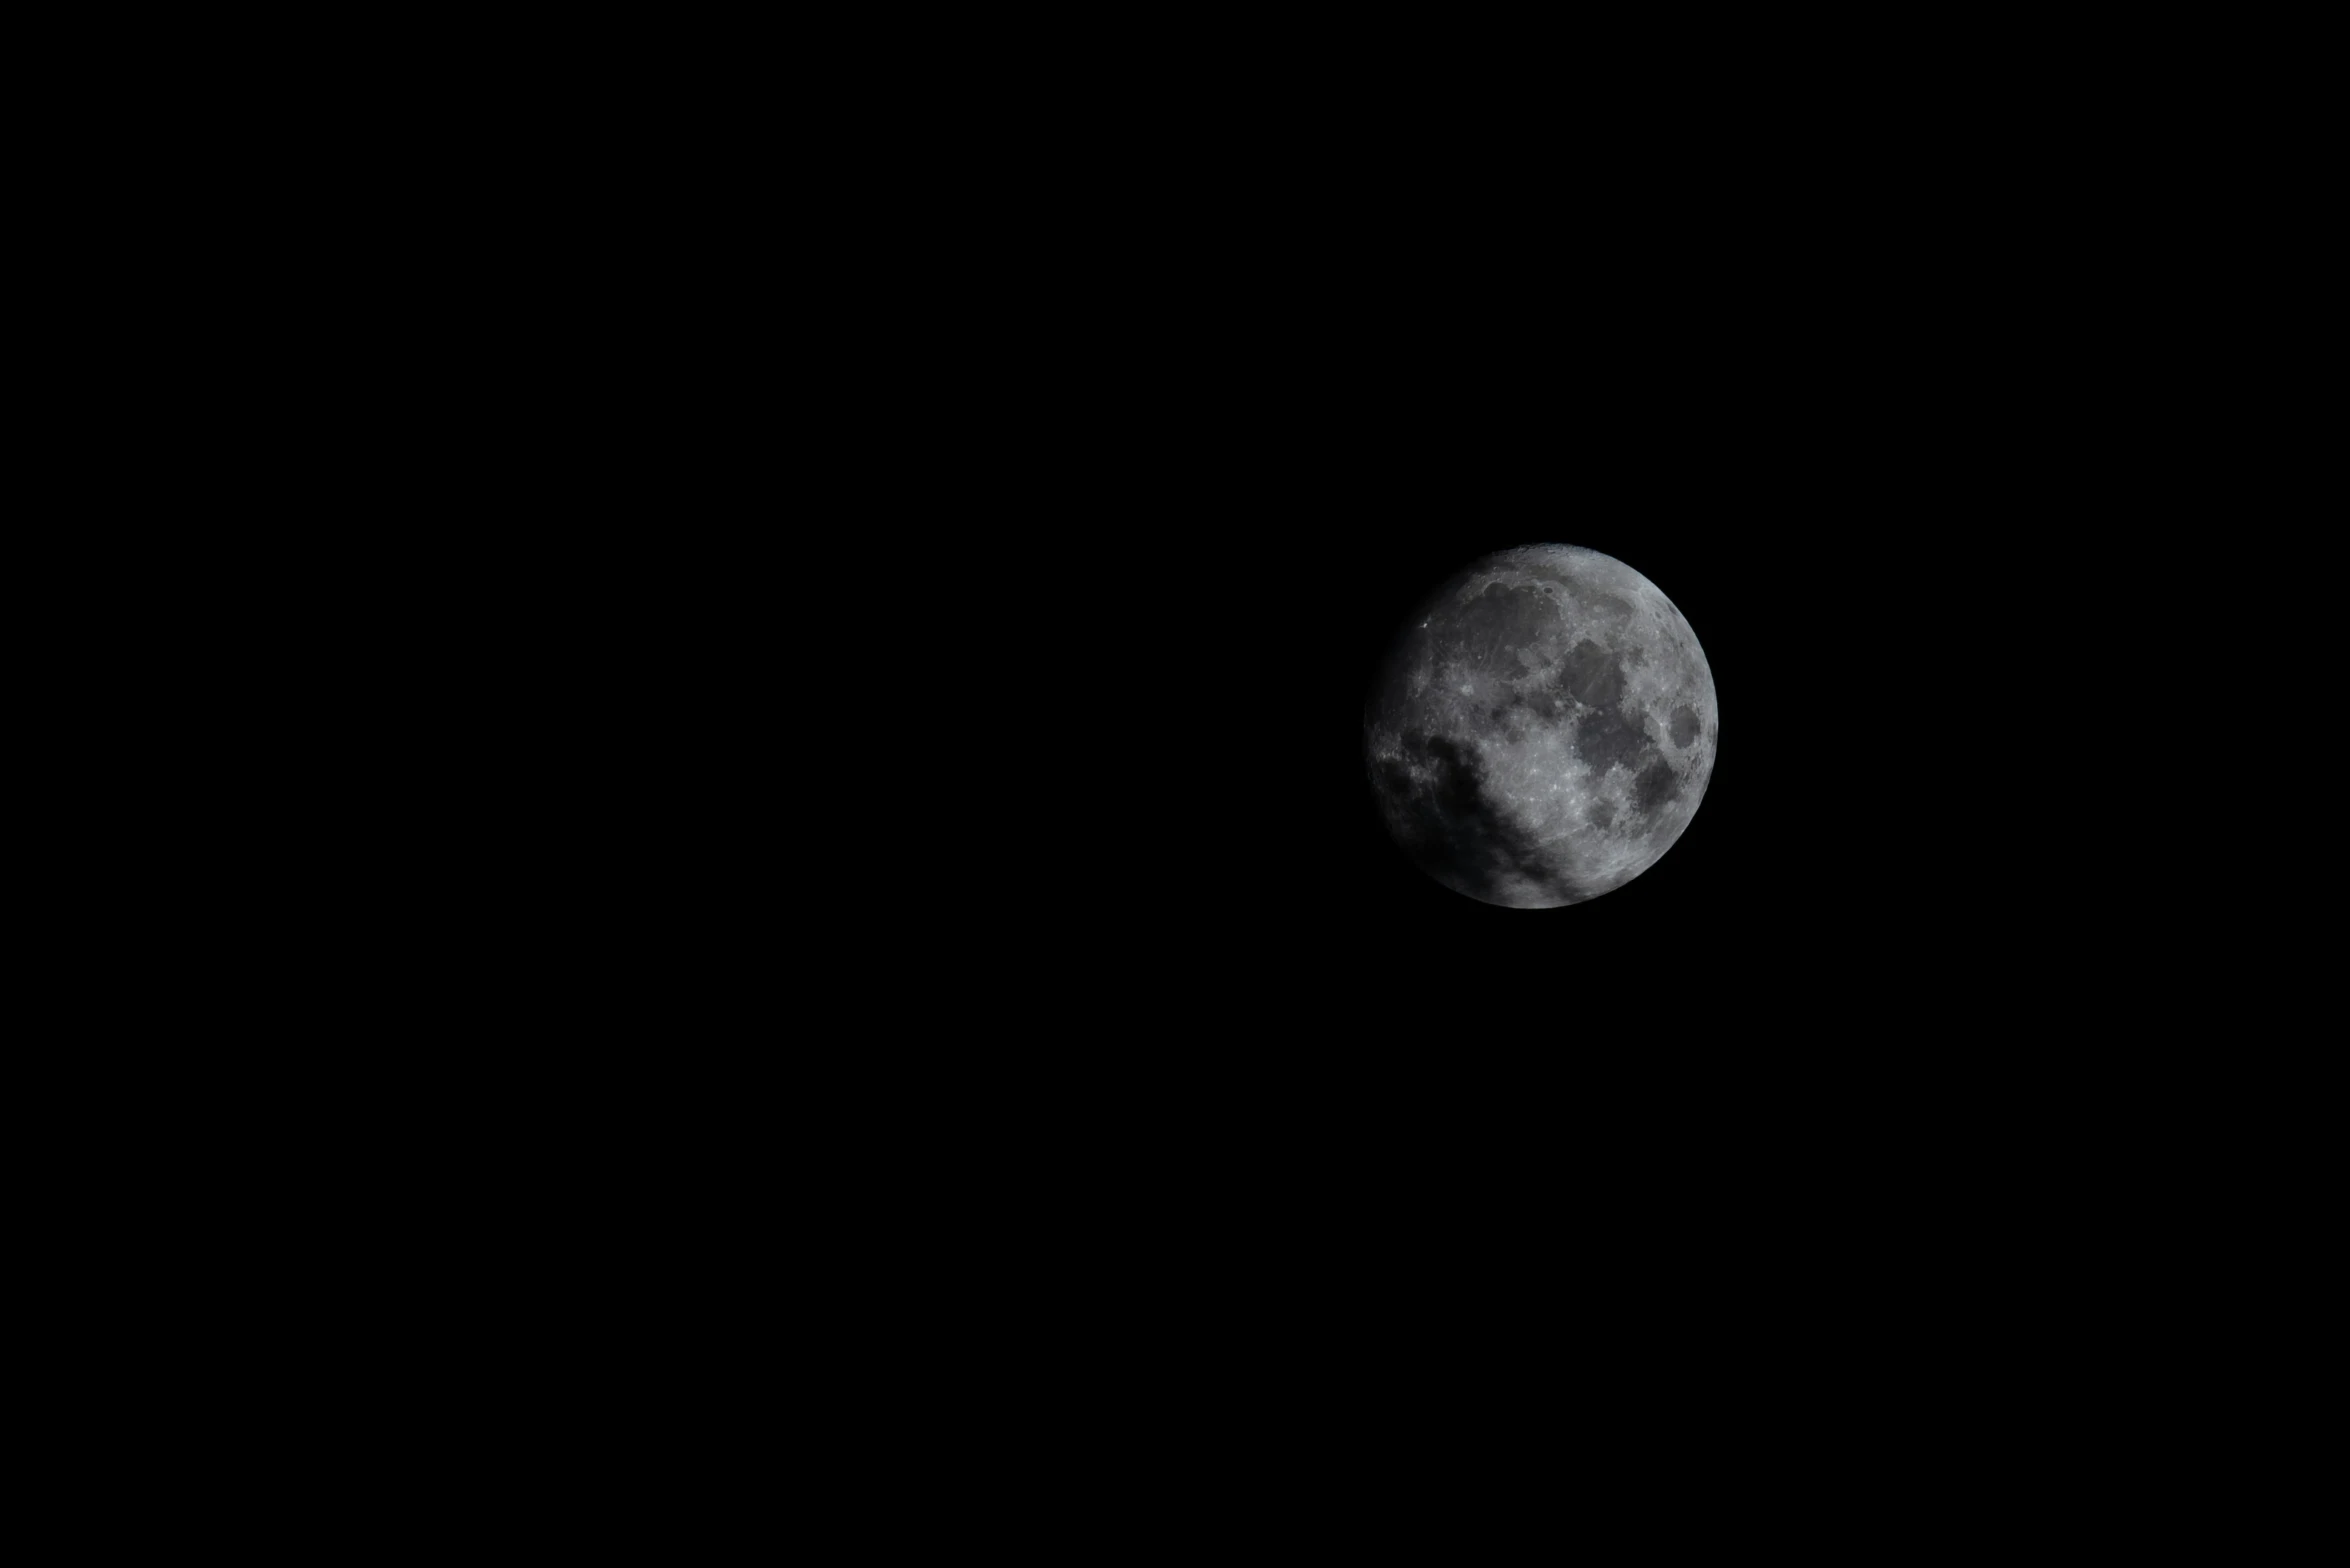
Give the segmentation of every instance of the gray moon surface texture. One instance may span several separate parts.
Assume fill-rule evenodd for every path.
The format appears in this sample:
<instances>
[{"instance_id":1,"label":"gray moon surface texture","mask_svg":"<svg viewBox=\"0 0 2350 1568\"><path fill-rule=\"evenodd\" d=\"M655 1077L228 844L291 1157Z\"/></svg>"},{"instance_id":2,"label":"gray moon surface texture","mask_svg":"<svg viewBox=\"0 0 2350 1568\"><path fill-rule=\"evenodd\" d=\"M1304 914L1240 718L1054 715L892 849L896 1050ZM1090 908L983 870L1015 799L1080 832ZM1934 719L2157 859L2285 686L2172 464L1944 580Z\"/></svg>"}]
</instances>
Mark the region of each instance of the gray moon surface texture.
<instances>
[{"instance_id":1,"label":"gray moon surface texture","mask_svg":"<svg viewBox=\"0 0 2350 1568\"><path fill-rule=\"evenodd\" d=\"M1584 901L1624 885L1656 862L1679 839L1703 798L1717 752L1718 712L1713 676L1693 629L1672 602L1639 572L1608 556L1573 546L1540 543L1482 557L1439 587L1400 629L1373 682L1364 715L1370 781L1386 826L1405 853L1439 883L1483 902L1514 908L1550 908Z\"/></svg>"}]
</instances>

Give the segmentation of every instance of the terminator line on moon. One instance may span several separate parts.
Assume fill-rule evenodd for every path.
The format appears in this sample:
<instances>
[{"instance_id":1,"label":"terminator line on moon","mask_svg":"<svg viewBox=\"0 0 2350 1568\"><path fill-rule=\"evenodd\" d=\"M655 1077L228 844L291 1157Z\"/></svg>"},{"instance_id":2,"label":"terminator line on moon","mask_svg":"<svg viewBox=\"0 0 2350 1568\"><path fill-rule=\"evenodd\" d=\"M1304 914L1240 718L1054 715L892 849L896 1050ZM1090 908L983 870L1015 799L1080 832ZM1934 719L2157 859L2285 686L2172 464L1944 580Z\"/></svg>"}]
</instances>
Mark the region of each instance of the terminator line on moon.
<instances>
[{"instance_id":1,"label":"terminator line on moon","mask_svg":"<svg viewBox=\"0 0 2350 1568\"><path fill-rule=\"evenodd\" d=\"M1371 786L1390 832L1414 862L1443 885L1490 904L1543 909L1577 903L1620 887L1655 863L1679 838L1696 810L1711 774L1719 729L1714 680L1694 632L1676 607L1640 573L1610 557L1571 545L1543 544L1502 551L1476 561L1442 585L1402 627L1371 688L1364 717Z\"/></svg>"}]
</instances>

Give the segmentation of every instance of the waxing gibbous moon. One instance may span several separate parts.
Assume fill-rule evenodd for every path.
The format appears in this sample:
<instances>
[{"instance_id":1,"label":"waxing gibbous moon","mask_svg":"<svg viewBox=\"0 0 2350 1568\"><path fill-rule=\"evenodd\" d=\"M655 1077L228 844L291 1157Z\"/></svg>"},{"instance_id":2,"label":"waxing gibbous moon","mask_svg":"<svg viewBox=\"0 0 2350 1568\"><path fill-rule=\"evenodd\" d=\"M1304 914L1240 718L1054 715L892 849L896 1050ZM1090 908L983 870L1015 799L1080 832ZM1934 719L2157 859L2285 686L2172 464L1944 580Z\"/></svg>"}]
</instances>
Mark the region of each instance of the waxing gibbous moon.
<instances>
[{"instance_id":1,"label":"waxing gibbous moon","mask_svg":"<svg viewBox=\"0 0 2350 1568\"><path fill-rule=\"evenodd\" d=\"M1719 732L1713 677L1693 628L1661 590L1626 564L1586 548L1540 543L1480 558L1437 588L1399 630L1372 684L1364 717L1370 783L1387 827L1403 851L1436 881L1480 901L1514 908L1546 908L1581 902L1624 885L1664 856L1692 820L1710 777Z\"/></svg>"}]
</instances>

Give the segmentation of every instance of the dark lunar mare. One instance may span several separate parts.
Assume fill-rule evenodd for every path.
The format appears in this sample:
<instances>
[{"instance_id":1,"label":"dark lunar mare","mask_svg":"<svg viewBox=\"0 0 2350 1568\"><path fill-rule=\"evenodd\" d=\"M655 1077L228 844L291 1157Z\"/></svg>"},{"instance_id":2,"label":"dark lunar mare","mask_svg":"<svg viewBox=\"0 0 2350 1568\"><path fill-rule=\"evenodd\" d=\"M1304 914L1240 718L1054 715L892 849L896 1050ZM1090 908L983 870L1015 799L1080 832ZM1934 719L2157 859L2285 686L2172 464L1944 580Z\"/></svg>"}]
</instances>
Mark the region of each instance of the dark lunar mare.
<instances>
[{"instance_id":1,"label":"dark lunar mare","mask_svg":"<svg viewBox=\"0 0 2350 1568\"><path fill-rule=\"evenodd\" d=\"M1555 679L1556 685L1566 694L1593 708L1613 708L1622 698L1626 685L1626 677L1619 658L1590 639L1578 642L1565 659Z\"/></svg>"},{"instance_id":2,"label":"dark lunar mare","mask_svg":"<svg viewBox=\"0 0 2350 1568\"><path fill-rule=\"evenodd\" d=\"M1619 764L1631 766L1650 743L1645 731L1637 720L1626 716L1619 708L1612 706L1586 713L1575 722L1574 749L1591 767L1595 775L1602 775L1610 768Z\"/></svg>"},{"instance_id":3,"label":"dark lunar mare","mask_svg":"<svg viewBox=\"0 0 2350 1568\"><path fill-rule=\"evenodd\" d=\"M1665 804L1677 798L1681 791L1681 782L1668 761L1660 757L1645 766L1633 780L1633 801L1641 814L1652 814Z\"/></svg>"},{"instance_id":4,"label":"dark lunar mare","mask_svg":"<svg viewBox=\"0 0 2350 1568\"><path fill-rule=\"evenodd\" d=\"M1471 668L1512 677L1524 672L1515 655L1555 623L1556 613L1549 599L1533 590L1491 584L1465 605L1450 613L1443 623L1439 651L1457 657Z\"/></svg>"},{"instance_id":5,"label":"dark lunar mare","mask_svg":"<svg viewBox=\"0 0 2350 1568\"><path fill-rule=\"evenodd\" d=\"M1588 612L1620 619L1627 618L1634 613L1634 605L1619 596L1595 589L1567 573L1546 565L1537 564L1522 564L1519 568L1531 576L1552 582L1564 588L1579 607Z\"/></svg>"}]
</instances>

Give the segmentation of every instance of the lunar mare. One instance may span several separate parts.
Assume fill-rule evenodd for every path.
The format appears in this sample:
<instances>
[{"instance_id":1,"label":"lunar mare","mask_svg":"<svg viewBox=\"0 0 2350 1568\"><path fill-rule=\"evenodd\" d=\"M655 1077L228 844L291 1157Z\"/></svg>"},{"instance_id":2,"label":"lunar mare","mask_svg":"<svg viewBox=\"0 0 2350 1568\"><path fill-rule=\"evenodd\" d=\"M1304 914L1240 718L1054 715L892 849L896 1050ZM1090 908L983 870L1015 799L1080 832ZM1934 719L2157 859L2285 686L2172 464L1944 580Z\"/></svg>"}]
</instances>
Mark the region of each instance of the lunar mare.
<instances>
[{"instance_id":1,"label":"lunar mare","mask_svg":"<svg viewBox=\"0 0 2350 1568\"><path fill-rule=\"evenodd\" d=\"M1545 908L1581 902L1621 886L1655 863L1685 831L1710 779L1719 731L1714 681L1696 635L1676 606L1640 573L1612 558L1580 547L1546 544L1507 550L1477 561L1440 587L1402 627L1373 684L1365 712L1365 745L1371 783L1383 818L1400 847L1435 880L1475 899L1507 907Z\"/></svg>"}]
</instances>

